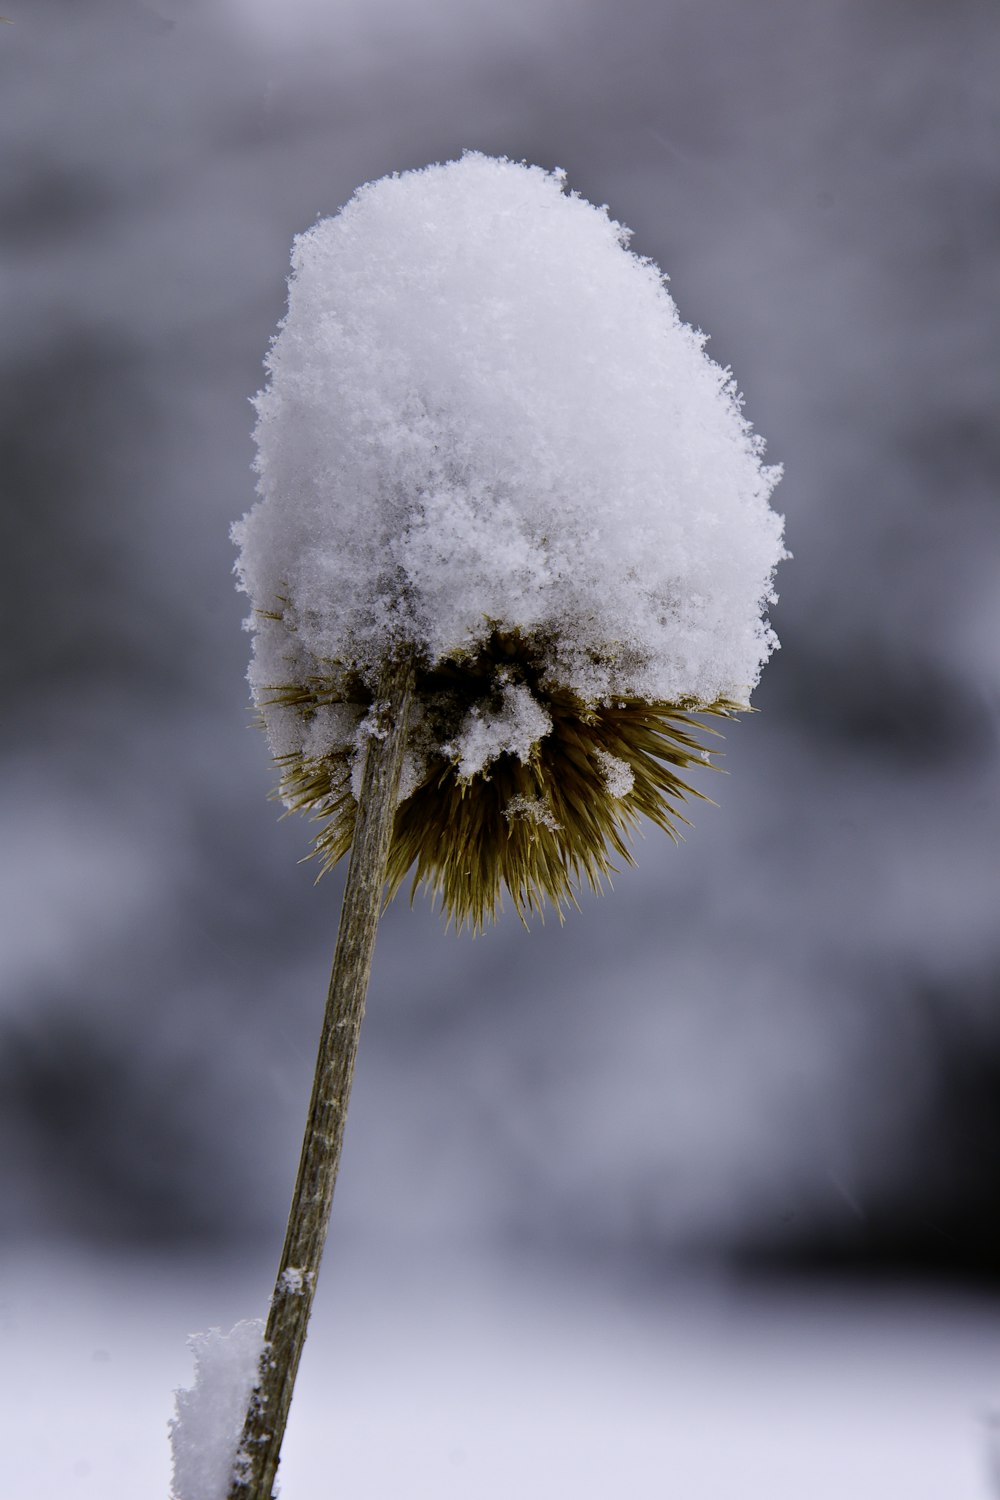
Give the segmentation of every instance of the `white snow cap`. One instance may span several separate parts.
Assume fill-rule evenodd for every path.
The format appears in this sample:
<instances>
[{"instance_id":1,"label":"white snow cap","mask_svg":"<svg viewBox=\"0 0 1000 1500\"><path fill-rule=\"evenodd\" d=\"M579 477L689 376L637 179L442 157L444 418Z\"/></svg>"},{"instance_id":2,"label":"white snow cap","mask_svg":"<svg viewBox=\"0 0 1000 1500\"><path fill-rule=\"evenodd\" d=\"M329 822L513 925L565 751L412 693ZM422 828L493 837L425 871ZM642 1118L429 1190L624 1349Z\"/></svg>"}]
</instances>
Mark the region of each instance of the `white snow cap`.
<instances>
[{"instance_id":1,"label":"white snow cap","mask_svg":"<svg viewBox=\"0 0 1000 1500\"><path fill-rule=\"evenodd\" d=\"M260 501L234 529L240 583L254 605L255 658L249 675L278 755L303 750L306 729L287 708L266 705L272 687L321 677L331 664L358 670L373 684L385 654L404 640L417 645L427 666L469 655L497 629L541 642L549 684L592 704L623 696L680 703L746 702L776 641L763 616L782 549L781 520L767 504L780 470L764 466L730 374L706 357L703 336L681 322L658 267L628 251L629 231L565 187L564 174L470 152L461 159L369 183L334 217L321 220L294 242L288 311L267 358L269 382L256 401ZM498 749L485 726L470 723L453 752L470 775ZM530 716L509 692L503 708L519 743L499 746L521 756ZM537 711L536 732L547 733L547 716Z\"/></svg>"}]
</instances>

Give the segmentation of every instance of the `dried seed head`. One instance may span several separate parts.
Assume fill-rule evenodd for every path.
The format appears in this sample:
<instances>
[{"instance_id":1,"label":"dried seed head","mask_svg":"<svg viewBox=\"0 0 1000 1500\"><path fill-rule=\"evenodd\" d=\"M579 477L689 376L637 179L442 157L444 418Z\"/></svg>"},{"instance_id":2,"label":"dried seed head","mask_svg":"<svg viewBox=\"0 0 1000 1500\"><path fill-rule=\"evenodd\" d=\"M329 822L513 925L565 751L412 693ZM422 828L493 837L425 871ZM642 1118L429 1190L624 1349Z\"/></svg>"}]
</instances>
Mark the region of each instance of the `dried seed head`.
<instances>
[{"instance_id":1,"label":"dried seed head","mask_svg":"<svg viewBox=\"0 0 1000 1500\"><path fill-rule=\"evenodd\" d=\"M643 815L675 839L686 819L679 807L687 797L703 797L682 779L687 766L703 766L710 755L698 737L714 734L696 715L729 715L739 708L732 701L684 705L621 699L593 706L546 680L546 644L494 629L485 645L467 657L417 671L416 718L408 751L408 777L397 813L389 866L389 895L395 894L412 870L414 891L423 886L439 899L451 923L479 931L501 911L505 886L521 919L550 902L559 915L583 885L598 891L617 857L631 863L630 836ZM360 675L331 672L328 677L275 688L271 701L301 716L306 745L311 727L337 711L342 728L340 740L316 756L297 751L281 756L280 794L290 809L307 811L323 823L313 850L326 871L351 847L356 807L353 791L360 748L370 720L372 696ZM481 768L462 772L462 725L495 723L511 690L522 689L552 726L520 755L504 749Z\"/></svg>"},{"instance_id":2,"label":"dried seed head","mask_svg":"<svg viewBox=\"0 0 1000 1500\"><path fill-rule=\"evenodd\" d=\"M393 889L412 871L459 923L480 927L494 915L505 886L522 915L601 881L643 815L673 834L682 821L685 767L703 759L692 715L744 706L776 641L766 618L783 526L767 502L780 472L766 465L731 375L707 358L704 336L682 323L659 270L630 251L628 230L567 189L563 174L477 155L366 185L337 215L320 221L295 241L287 314L267 356L268 383L257 399L258 502L235 528L240 584L253 603L251 686L282 774L281 796L321 819L318 851L326 866L350 846L364 738L379 731L371 699L385 662L404 650L420 665L389 872Z\"/></svg>"}]
</instances>

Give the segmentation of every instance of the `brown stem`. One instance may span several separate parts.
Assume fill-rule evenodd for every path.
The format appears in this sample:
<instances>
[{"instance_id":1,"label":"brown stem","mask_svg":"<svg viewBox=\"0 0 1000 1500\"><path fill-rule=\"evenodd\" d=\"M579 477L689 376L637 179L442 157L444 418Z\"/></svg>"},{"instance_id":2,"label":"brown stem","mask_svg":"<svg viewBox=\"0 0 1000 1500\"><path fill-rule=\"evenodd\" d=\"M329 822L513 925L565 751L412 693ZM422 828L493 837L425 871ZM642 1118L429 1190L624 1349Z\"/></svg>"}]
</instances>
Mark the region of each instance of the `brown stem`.
<instances>
[{"instance_id":1,"label":"brown stem","mask_svg":"<svg viewBox=\"0 0 1000 1500\"><path fill-rule=\"evenodd\" d=\"M392 834L414 672L411 656L386 665L378 691L375 732L369 737L325 1015L299 1169L265 1335L259 1383L250 1399L228 1500L271 1500L295 1378L304 1343L329 1221Z\"/></svg>"}]
</instances>

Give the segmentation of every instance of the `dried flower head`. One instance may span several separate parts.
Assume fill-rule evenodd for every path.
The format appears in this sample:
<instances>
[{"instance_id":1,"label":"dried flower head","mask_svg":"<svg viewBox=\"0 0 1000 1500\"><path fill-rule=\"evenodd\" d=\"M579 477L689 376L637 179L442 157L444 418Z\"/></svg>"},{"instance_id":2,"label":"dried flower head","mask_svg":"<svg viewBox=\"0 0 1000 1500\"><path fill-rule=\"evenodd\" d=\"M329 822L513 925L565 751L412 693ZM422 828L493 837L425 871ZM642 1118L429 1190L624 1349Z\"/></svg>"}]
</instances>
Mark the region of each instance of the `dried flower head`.
<instances>
[{"instance_id":1,"label":"dried flower head","mask_svg":"<svg viewBox=\"0 0 1000 1500\"><path fill-rule=\"evenodd\" d=\"M597 887L642 816L675 834L687 765L705 760L692 714L725 714L744 706L775 640L763 616L781 549L781 523L767 503L779 471L765 467L729 374L706 358L703 337L681 323L658 269L627 250L628 233L605 212L566 192L562 175L469 153L459 161L371 184L296 241L288 312L268 357L269 384L256 401L260 501L236 528L240 582L254 603L252 689L281 772L281 797L323 821L316 844L326 868L351 846L362 748L379 724L372 705L382 662L402 650L414 655L418 679L388 877L395 891L411 869L458 922L480 927L495 914L505 885L522 915L549 900L559 909L583 882Z\"/></svg>"}]
</instances>

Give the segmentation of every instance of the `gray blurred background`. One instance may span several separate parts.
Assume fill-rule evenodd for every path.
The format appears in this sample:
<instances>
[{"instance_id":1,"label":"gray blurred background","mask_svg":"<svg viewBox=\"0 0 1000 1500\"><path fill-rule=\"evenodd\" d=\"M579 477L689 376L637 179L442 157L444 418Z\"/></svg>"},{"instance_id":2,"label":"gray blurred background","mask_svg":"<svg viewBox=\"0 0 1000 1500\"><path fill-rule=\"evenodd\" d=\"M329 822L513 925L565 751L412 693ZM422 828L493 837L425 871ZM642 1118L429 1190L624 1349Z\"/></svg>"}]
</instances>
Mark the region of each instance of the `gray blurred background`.
<instances>
[{"instance_id":1,"label":"gray blurred background","mask_svg":"<svg viewBox=\"0 0 1000 1500\"><path fill-rule=\"evenodd\" d=\"M276 1253L293 1175L337 918L340 876L314 884L305 822L278 819L264 739L248 727L245 636L226 529L253 501L250 397L283 305L290 238L368 179L475 149L567 169L571 186L634 228L634 247L667 270L683 318L705 328L786 475L777 495L795 561L782 567L774 622L783 641L746 720L728 732L726 764L682 849L650 830L611 894L525 933L511 913L484 939L455 938L423 899L395 904L382 925L335 1213L335 1234L352 1244L476 1242L574 1260L619 1257L654 1271L683 1259L997 1281L1000 1264L1000 1116L997 476L1000 13L993 0L342 0L5 0L13 25L0 26L4 627L0 911L0 1230L5 1237Z\"/></svg>"}]
</instances>

